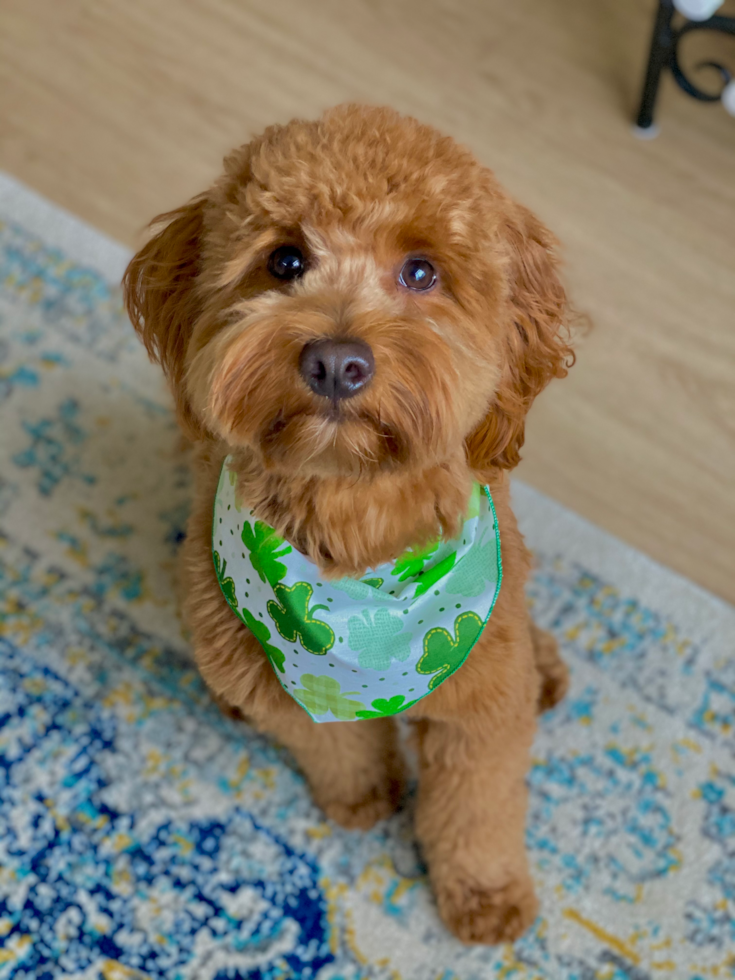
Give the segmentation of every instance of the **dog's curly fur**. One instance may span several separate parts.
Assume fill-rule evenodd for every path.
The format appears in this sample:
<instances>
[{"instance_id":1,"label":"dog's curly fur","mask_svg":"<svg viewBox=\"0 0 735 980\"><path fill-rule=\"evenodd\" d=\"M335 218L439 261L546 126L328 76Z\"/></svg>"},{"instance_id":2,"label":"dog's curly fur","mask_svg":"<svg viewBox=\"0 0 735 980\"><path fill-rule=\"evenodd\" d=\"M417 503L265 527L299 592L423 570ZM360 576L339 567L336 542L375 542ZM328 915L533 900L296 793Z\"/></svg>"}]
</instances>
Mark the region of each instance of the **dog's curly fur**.
<instances>
[{"instance_id":1,"label":"dog's curly fur","mask_svg":"<svg viewBox=\"0 0 735 980\"><path fill-rule=\"evenodd\" d=\"M159 229L129 264L124 283L130 316L151 356L160 362L171 384L182 429L194 445L196 497L184 551L187 617L200 670L216 696L291 749L326 814L346 827L365 828L391 813L401 798L403 769L392 719L316 725L283 690L257 641L230 611L218 587L211 555L211 508L222 460L234 454L240 498L331 576L357 575L441 534L451 538L459 529L473 480L491 486L502 537L503 584L494 614L463 668L406 713L415 726L420 762L417 825L441 915L458 937L471 943L513 940L534 920L537 906L524 848L525 780L537 710L552 706L566 690L567 676L552 639L530 622L523 594L529 559L510 507L507 474L518 462L528 407L552 378L564 376L573 357L565 334L566 297L557 275L556 240L527 209L514 202L468 151L428 127L388 109L342 105L317 120L274 127L225 158L224 173L207 192L153 222ZM339 407L311 392L298 373L300 351L309 341L324 337L361 339L372 347L376 371L371 385ZM274 247L294 243L309 257L307 273L286 286L269 275L267 260ZM427 256L439 271L439 285L423 294L409 291L397 281L405 256Z\"/></svg>"}]
</instances>

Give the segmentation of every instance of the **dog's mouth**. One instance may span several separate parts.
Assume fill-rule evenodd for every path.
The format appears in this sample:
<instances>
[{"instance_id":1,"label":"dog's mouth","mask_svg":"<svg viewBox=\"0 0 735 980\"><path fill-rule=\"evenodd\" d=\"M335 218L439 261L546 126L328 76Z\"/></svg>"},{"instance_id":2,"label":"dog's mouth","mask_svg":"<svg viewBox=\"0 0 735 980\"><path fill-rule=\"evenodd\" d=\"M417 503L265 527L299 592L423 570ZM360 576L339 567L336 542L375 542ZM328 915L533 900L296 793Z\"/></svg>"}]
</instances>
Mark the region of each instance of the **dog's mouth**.
<instances>
[{"instance_id":1,"label":"dog's mouth","mask_svg":"<svg viewBox=\"0 0 735 980\"><path fill-rule=\"evenodd\" d=\"M328 401L326 406L324 407L316 414L325 421L329 423L342 424L346 421L347 416L343 410L343 406L340 401L335 400L333 401Z\"/></svg>"},{"instance_id":2,"label":"dog's mouth","mask_svg":"<svg viewBox=\"0 0 735 980\"><path fill-rule=\"evenodd\" d=\"M310 411L279 411L263 429L259 441L264 460L271 464L290 465L322 471L341 472L345 474L394 468L407 462L410 457L409 439L396 428L368 410L349 408L338 402L328 401Z\"/></svg>"},{"instance_id":3,"label":"dog's mouth","mask_svg":"<svg viewBox=\"0 0 735 980\"><path fill-rule=\"evenodd\" d=\"M436 334L405 329L378 330L370 344L384 368L359 390L347 392L335 384L332 391L318 392L321 375L315 375L314 385L298 379L296 357L304 347L302 334L296 339L282 325L274 332L273 317L229 328L216 343L206 345L193 361L188 375L191 392L203 394L201 413L211 428L232 445L246 447L260 456L265 467L287 474L311 477L331 476L365 477L407 466L426 465L456 451L455 435L459 429L456 416L461 400L455 397L456 371L449 347Z\"/></svg>"}]
</instances>

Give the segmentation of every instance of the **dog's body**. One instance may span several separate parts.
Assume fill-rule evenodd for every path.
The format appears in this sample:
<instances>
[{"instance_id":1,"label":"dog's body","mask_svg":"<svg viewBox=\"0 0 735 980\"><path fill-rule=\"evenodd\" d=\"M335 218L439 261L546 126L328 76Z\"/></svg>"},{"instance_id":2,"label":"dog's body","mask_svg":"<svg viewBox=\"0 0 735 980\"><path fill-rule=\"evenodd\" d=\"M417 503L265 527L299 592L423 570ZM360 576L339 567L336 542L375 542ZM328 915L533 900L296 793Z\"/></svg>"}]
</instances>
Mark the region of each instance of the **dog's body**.
<instances>
[{"instance_id":1,"label":"dog's body","mask_svg":"<svg viewBox=\"0 0 735 980\"><path fill-rule=\"evenodd\" d=\"M529 559L509 504L507 471L517 463L527 409L552 376L564 376L571 352L561 336L566 309L550 235L528 211L511 201L467 151L428 128L385 109L340 107L318 121L273 128L226 159L225 173L208 193L163 218L167 225L134 257L126 275L127 305L149 351L161 362L171 382L182 427L194 445L196 492L184 553L187 617L200 670L216 696L291 749L326 814L347 827L365 828L394 811L402 793L403 769L392 718L316 724L283 689L258 640L231 611L220 590L212 558L212 505L224 458L232 454L238 496L254 513L313 561L327 578L354 577L440 535L450 539L460 528L474 480L488 485L494 500L502 543L503 584L492 616L462 668L405 713L414 722L421 765L417 825L442 917L464 941L495 942L516 938L533 920L537 906L524 848L525 782L537 711L562 697L568 680L552 639L532 625L523 594Z\"/></svg>"}]
</instances>

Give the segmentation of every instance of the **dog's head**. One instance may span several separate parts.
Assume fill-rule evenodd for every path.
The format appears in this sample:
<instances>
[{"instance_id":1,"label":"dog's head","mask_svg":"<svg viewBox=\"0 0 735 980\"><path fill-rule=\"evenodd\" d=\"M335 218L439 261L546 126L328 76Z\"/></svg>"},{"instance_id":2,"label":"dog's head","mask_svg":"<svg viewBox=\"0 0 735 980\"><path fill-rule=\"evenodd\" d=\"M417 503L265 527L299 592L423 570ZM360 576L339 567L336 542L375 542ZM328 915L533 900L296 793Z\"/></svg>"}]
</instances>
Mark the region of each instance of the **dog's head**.
<instances>
[{"instance_id":1,"label":"dog's head","mask_svg":"<svg viewBox=\"0 0 735 980\"><path fill-rule=\"evenodd\" d=\"M330 111L318 121L273 128L226 158L224 174L207 193L159 219L160 229L130 263L125 280L128 310L151 355L160 361L171 382L182 422L193 437L214 433L233 448L246 447L269 469L286 474L368 476L401 468L424 469L454 457L463 446L471 469L510 468L518 462L527 408L552 377L564 375L571 352L564 339L565 294L558 279L553 237L529 211L513 202L468 151L424 125L386 109L346 106Z\"/></svg>"}]
</instances>

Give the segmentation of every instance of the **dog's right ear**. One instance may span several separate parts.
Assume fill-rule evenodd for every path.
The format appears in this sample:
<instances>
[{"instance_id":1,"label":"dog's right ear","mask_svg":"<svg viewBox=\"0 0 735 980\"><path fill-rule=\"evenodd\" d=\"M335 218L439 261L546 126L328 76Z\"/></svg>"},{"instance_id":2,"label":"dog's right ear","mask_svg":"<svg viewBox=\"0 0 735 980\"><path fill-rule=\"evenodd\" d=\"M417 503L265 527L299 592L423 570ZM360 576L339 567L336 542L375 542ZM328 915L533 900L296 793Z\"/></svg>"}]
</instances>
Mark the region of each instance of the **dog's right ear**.
<instances>
[{"instance_id":1,"label":"dog's right ear","mask_svg":"<svg viewBox=\"0 0 735 980\"><path fill-rule=\"evenodd\" d=\"M160 363L172 388L180 421L193 438L200 433L200 427L191 410L184 389L185 354L194 325L201 311L201 302L197 288L197 278L200 268L205 197L200 196L179 208L154 218L150 227L163 226L138 252L129 263L122 281L125 304L132 323L152 359Z\"/></svg>"}]
</instances>

